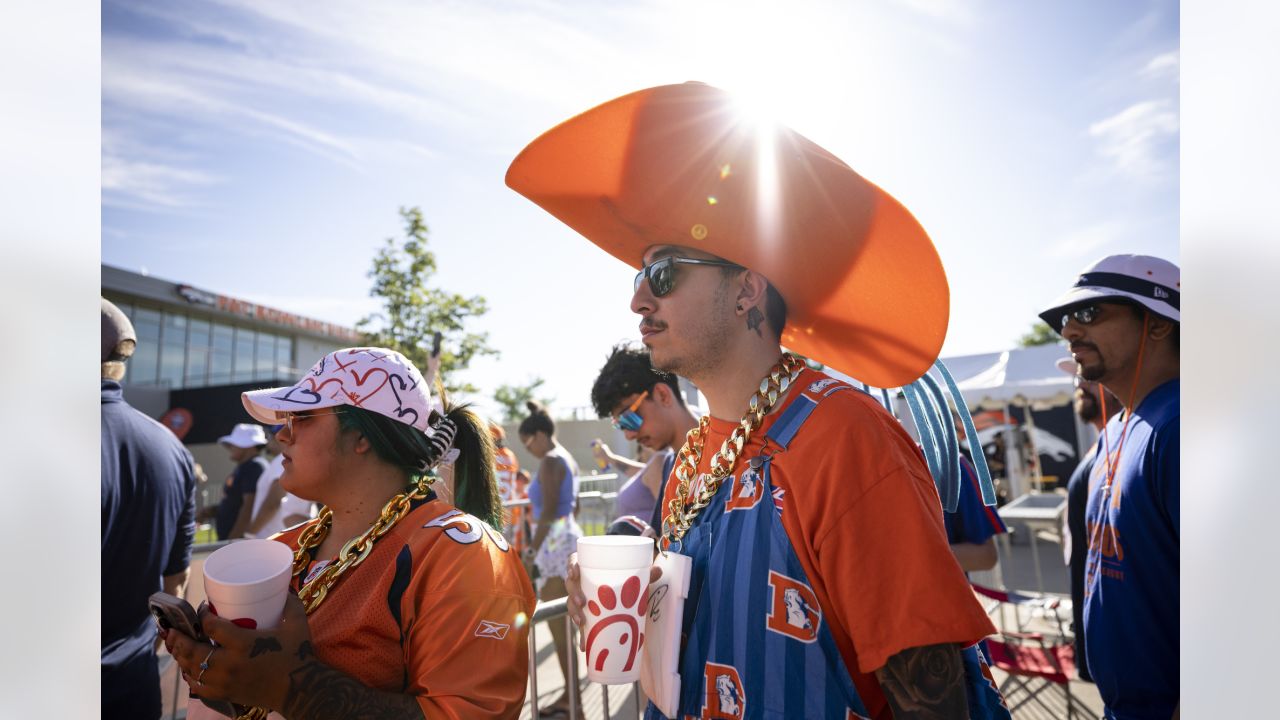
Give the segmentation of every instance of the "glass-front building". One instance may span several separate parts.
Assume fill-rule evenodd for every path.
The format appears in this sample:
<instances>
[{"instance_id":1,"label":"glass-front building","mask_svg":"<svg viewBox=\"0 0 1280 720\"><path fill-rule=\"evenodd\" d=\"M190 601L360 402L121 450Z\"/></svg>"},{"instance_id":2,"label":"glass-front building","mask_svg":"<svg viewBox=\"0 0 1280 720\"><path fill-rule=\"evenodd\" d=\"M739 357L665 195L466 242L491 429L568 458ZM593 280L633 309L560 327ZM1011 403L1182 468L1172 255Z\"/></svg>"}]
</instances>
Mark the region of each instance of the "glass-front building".
<instances>
[{"instance_id":1,"label":"glass-front building","mask_svg":"<svg viewBox=\"0 0 1280 720\"><path fill-rule=\"evenodd\" d=\"M136 304L112 299L132 321L138 337L137 350L129 364L125 384L176 389L224 385L255 381L268 381L296 374L293 336L276 330L257 329L179 307L160 308L144 301Z\"/></svg>"},{"instance_id":2,"label":"glass-front building","mask_svg":"<svg viewBox=\"0 0 1280 720\"><path fill-rule=\"evenodd\" d=\"M138 338L137 348L129 362L123 384L128 398L130 391L155 397L155 391L179 391L256 383L291 382L328 351L359 343L359 334L353 329L271 308L177 282L140 274L103 264L102 269L102 296L116 304L131 320Z\"/></svg>"}]
</instances>

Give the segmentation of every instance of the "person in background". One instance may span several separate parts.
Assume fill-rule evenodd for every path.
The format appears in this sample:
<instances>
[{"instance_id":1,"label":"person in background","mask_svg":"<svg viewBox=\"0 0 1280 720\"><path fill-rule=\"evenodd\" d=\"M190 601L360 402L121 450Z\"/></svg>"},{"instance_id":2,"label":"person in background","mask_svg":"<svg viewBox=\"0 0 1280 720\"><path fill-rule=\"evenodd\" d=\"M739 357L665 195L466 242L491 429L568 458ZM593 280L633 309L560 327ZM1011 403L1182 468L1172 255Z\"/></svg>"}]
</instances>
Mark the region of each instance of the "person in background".
<instances>
[{"instance_id":1,"label":"person in background","mask_svg":"<svg viewBox=\"0 0 1280 720\"><path fill-rule=\"evenodd\" d=\"M1088 667L1083 617L1084 609L1084 570L1088 549L1088 537L1085 521L1089 488L1088 480L1096 457L1097 445L1096 441L1109 418L1103 416L1101 394L1106 393L1108 409L1111 414L1121 411L1121 403L1107 390L1095 382L1085 380L1079 376L1077 363L1070 356L1057 361L1058 368L1074 378L1073 406L1077 415L1085 424L1086 431L1092 431L1092 437L1088 439L1089 447L1067 483L1068 502L1064 520L1064 559L1070 570L1070 586L1073 614L1072 628L1074 635L1075 660L1078 676L1081 680L1092 681Z\"/></svg>"},{"instance_id":2,"label":"person in background","mask_svg":"<svg viewBox=\"0 0 1280 720\"><path fill-rule=\"evenodd\" d=\"M1175 264L1150 255L1124 254L1105 257L1084 269L1069 289L1039 315L1065 338L1081 379L1101 384L1119 400L1124 410L1105 424L1090 474L1085 523L1089 547L1084 572L1084 625L1088 670L1105 703L1107 718L1136 719L1177 717L1180 705L1179 622L1180 594L1180 270ZM1105 416L1108 410L1105 394L1099 398Z\"/></svg>"},{"instance_id":3,"label":"person in background","mask_svg":"<svg viewBox=\"0 0 1280 720\"><path fill-rule=\"evenodd\" d=\"M259 479L267 469L267 460L260 455L267 442L263 426L253 423L236 424L231 433L220 438L218 442L226 449L235 467L224 483L223 496L216 512L215 527L219 541L242 538L250 526Z\"/></svg>"},{"instance_id":4,"label":"person in background","mask_svg":"<svg viewBox=\"0 0 1280 720\"><path fill-rule=\"evenodd\" d=\"M285 491L278 481L284 470L280 444L276 435L282 426L276 425L267 429L266 453L270 458L266 469L259 478L255 494L251 522L244 536L251 538L268 538L284 529L314 517L313 504Z\"/></svg>"},{"instance_id":5,"label":"person in background","mask_svg":"<svg viewBox=\"0 0 1280 720\"><path fill-rule=\"evenodd\" d=\"M160 590L182 597L188 577L191 549L195 532L195 477L192 456L169 429L130 406L124 399L120 381L136 348L136 335L128 317L104 297L102 303L101 406L101 713L103 720L154 719L162 715L155 627L148 610L147 597Z\"/></svg>"},{"instance_id":6,"label":"person in background","mask_svg":"<svg viewBox=\"0 0 1280 720\"><path fill-rule=\"evenodd\" d=\"M527 506L507 506L507 503L527 499L528 475L521 471L516 454L506 445L506 437L504 429L496 423L490 421L489 426L495 449L495 467L500 499L505 507L504 535L518 554L522 555L530 539Z\"/></svg>"},{"instance_id":7,"label":"person in background","mask_svg":"<svg viewBox=\"0 0 1280 720\"><path fill-rule=\"evenodd\" d=\"M697 425L697 420L683 399L676 376L653 368L648 349L627 344L620 344L614 347L594 382L591 394L593 406L599 417L611 417L615 428L622 430L626 438L654 451L654 455L645 463L635 463L619 456L600 442L593 450L615 467L636 473L618 492L618 516L632 515L646 520L655 537L661 530L662 522L660 500L674 464L675 449Z\"/></svg>"},{"instance_id":8,"label":"person in background","mask_svg":"<svg viewBox=\"0 0 1280 720\"><path fill-rule=\"evenodd\" d=\"M407 358L393 350L363 347L338 350L322 358L295 386L246 392L241 399L250 415L265 423L284 423L278 435L285 459L281 484L290 492L325 506L319 517L276 537L294 551L294 570L281 624L268 631L244 629L201 608L202 627L218 646L169 630L165 639L193 690L202 697L272 710L291 720L336 718L514 718L520 713L528 678L528 622L535 605L533 590L515 554L490 520L500 516L491 444L485 423L467 408L433 403L430 388ZM444 502L434 493L435 469L446 459L453 461L459 507ZM384 373L388 381L372 390L357 379ZM192 719L205 707L197 701L187 708Z\"/></svg>"},{"instance_id":9,"label":"person in background","mask_svg":"<svg viewBox=\"0 0 1280 720\"><path fill-rule=\"evenodd\" d=\"M962 446L960 461L962 476L959 499L956 512L943 512L944 522L950 547L960 565L965 572L984 571L995 567L999 559L994 536L1007 533L1008 529L994 507L987 506L983 503L976 470L967 451ZM957 415L955 422L958 438L962 443L966 438L966 433Z\"/></svg>"},{"instance_id":10,"label":"person in background","mask_svg":"<svg viewBox=\"0 0 1280 720\"><path fill-rule=\"evenodd\" d=\"M575 460L555 438L555 424L543 406L530 400L527 404L529 415L519 424L518 431L522 445L540 462L528 490L532 517L535 524L533 538L525 553L526 562L535 568L539 600L548 601L564 597L566 593L564 581L570 555L576 550L577 540L583 534L575 519L579 478L579 470ZM551 621L550 626L565 683L565 692L539 711L546 715L568 712L570 691L575 694L576 707L582 708L577 678L571 678L568 661L570 650L564 624Z\"/></svg>"}]
</instances>

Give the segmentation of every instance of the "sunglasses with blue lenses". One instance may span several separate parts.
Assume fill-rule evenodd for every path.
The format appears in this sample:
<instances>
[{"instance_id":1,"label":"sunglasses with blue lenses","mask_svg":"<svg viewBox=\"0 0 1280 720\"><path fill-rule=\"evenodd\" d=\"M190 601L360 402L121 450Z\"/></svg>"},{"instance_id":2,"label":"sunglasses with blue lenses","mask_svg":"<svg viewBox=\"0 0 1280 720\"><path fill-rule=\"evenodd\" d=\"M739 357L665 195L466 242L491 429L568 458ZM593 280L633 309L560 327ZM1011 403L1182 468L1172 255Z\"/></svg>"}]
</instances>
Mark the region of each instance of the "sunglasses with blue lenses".
<instances>
[{"instance_id":1,"label":"sunglasses with blue lenses","mask_svg":"<svg viewBox=\"0 0 1280 720\"><path fill-rule=\"evenodd\" d=\"M668 256L657 260L646 266L636 274L633 283L633 292L638 291L643 281L647 280L650 290L654 297L663 297L673 291L675 283L675 265L680 264L718 266L723 267L740 268L742 267L729 261L690 258L674 256Z\"/></svg>"},{"instance_id":2,"label":"sunglasses with blue lenses","mask_svg":"<svg viewBox=\"0 0 1280 720\"><path fill-rule=\"evenodd\" d=\"M635 432L639 431L643 424L643 419L636 410L647 396L649 391L647 389L637 397L635 401L613 421L614 428L625 431Z\"/></svg>"}]
</instances>

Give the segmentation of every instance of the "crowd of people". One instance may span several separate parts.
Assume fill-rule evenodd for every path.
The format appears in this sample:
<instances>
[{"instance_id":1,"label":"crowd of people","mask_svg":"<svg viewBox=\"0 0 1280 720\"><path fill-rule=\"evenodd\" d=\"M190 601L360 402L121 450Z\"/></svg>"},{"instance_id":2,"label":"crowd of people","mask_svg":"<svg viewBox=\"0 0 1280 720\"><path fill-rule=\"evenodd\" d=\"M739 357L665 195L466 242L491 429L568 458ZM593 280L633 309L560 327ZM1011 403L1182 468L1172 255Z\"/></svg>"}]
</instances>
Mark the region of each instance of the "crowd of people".
<instances>
[{"instance_id":1,"label":"crowd of people","mask_svg":"<svg viewBox=\"0 0 1280 720\"><path fill-rule=\"evenodd\" d=\"M919 442L867 391L808 366L806 357L880 388L905 387L930 369L945 337L949 310L947 279L929 237L901 204L829 153L786 127L770 128L777 157L760 158L752 126L741 121L726 93L691 82L641 91L588 110L536 138L511 164L506 183L608 252L637 268L631 301L643 343L613 347L591 388L592 407L650 456L636 461L599 442L594 457L624 475L609 533L653 536L658 550L692 559L676 672L682 683L672 718L1008 718L981 642L996 631L966 577L998 562L993 538L1007 529L982 497L974 461L960 456L960 504L948 514ZM582 626L586 604L576 557L579 469L545 407L530 402L516 434L537 464L522 472L502 429L445 397L433 366L422 371L394 349L349 348L329 353L292 386L243 393L248 418L219 440L235 464L211 519L221 540L272 537L294 552L292 591L276 629L250 630L200 607L201 638L171 628L156 635L145 602L152 591L183 592L196 522L193 458L171 433L124 402L119 381L138 340L125 315L102 300L103 576L102 694L103 717L160 717L156 646L163 642L193 691L187 717L216 717L227 701L243 717L517 717L526 698L529 625L537 603L568 596L569 617ZM1040 315L1069 345L1062 368L1076 377L1075 408L1099 437L1070 482L1067 529L1080 677L1096 683L1110 719L1178 717L1178 439L1179 271L1171 262L1143 255L1114 255L1091 265ZM582 706L563 623L550 624L565 689L541 714L565 717ZM686 404L678 377L693 383L707 399L705 414ZM373 371L390 379L370 395L345 388ZM618 152L592 152L600 143L617 143ZM669 717L651 702L645 718Z\"/></svg>"}]
</instances>

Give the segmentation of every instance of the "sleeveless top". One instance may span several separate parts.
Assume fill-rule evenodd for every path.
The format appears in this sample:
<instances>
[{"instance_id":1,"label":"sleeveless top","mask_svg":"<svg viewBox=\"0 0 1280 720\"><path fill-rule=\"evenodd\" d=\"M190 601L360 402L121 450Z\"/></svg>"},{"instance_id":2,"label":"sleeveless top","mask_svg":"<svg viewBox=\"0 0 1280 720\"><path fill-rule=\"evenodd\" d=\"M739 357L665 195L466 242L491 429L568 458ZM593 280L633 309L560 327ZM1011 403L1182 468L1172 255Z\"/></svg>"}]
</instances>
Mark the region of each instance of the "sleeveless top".
<instances>
[{"instance_id":1,"label":"sleeveless top","mask_svg":"<svg viewBox=\"0 0 1280 720\"><path fill-rule=\"evenodd\" d=\"M560 487L560 491L555 510L555 518L564 517L572 513L578 492L579 486L578 470L575 462L561 448L557 447L547 454L564 465L565 475ZM543 494L541 484L541 462L539 468L534 474L528 489L528 495L535 522L542 514Z\"/></svg>"},{"instance_id":2,"label":"sleeveless top","mask_svg":"<svg viewBox=\"0 0 1280 720\"><path fill-rule=\"evenodd\" d=\"M633 475L619 490L616 497L616 517L632 515L646 520L653 511L657 498L649 488L644 484L643 479L644 474L649 471L656 462L660 468L665 456L662 452L654 455L644 467Z\"/></svg>"}]
</instances>

